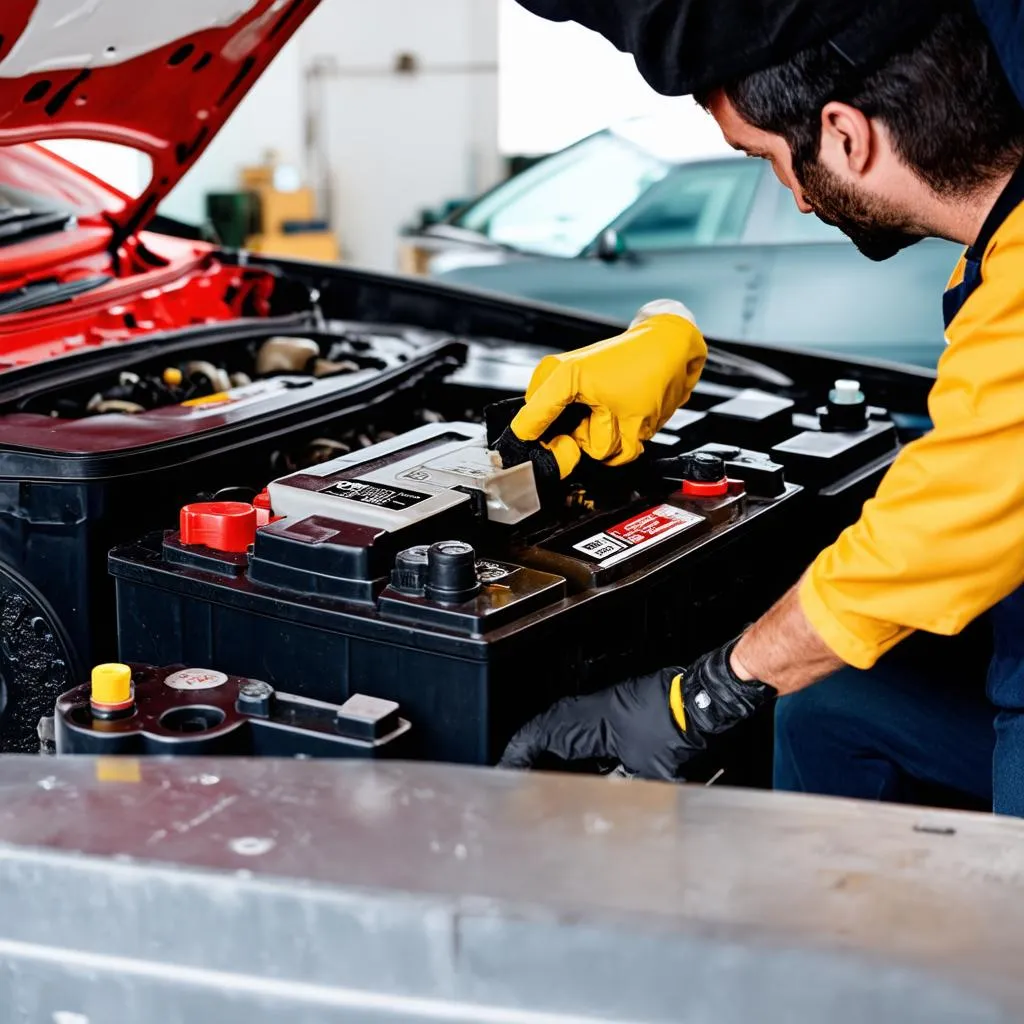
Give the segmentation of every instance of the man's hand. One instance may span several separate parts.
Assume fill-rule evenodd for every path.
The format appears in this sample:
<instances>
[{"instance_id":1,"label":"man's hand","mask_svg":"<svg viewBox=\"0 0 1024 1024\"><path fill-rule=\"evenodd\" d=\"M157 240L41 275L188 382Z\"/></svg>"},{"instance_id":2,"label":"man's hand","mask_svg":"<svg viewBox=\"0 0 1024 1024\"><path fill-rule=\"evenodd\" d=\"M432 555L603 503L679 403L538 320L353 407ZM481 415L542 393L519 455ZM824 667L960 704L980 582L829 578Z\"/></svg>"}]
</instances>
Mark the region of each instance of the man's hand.
<instances>
[{"instance_id":1,"label":"man's hand","mask_svg":"<svg viewBox=\"0 0 1024 1024\"><path fill-rule=\"evenodd\" d=\"M595 460L618 466L639 458L645 442L656 434L693 392L707 359L707 347L689 309L674 300L659 300L644 307L625 334L575 351L548 356L538 365L526 394L526 405L513 421L510 430L520 441L535 442L541 439L567 407L576 403L590 407L590 415L569 435L559 436L544 444L554 456L563 479L574 470L583 452Z\"/></svg>"},{"instance_id":2,"label":"man's hand","mask_svg":"<svg viewBox=\"0 0 1024 1024\"><path fill-rule=\"evenodd\" d=\"M687 761L707 748L708 738L723 732L749 717L774 696L774 689L762 683L742 681L729 665L736 641L701 658L689 668L670 667L648 676L633 679L591 696L563 700L525 726L509 743L499 767L521 769L531 768L545 755L553 755L565 761L594 760L616 761L645 779L679 780Z\"/></svg>"},{"instance_id":3,"label":"man's hand","mask_svg":"<svg viewBox=\"0 0 1024 1024\"><path fill-rule=\"evenodd\" d=\"M758 678L766 681L782 696L801 690L845 667L845 662L833 653L817 633L802 610L799 584L794 587L748 630L737 644L730 665L740 678Z\"/></svg>"}]
</instances>

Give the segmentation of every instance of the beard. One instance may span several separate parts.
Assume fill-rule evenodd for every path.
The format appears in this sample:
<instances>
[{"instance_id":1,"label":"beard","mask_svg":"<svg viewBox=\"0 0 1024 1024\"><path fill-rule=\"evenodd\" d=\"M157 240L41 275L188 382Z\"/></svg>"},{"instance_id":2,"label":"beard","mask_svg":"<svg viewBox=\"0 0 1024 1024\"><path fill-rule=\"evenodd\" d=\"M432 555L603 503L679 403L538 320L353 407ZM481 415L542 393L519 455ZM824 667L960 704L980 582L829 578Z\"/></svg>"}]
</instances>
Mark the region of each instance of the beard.
<instances>
[{"instance_id":1,"label":"beard","mask_svg":"<svg viewBox=\"0 0 1024 1024\"><path fill-rule=\"evenodd\" d=\"M890 258L927 237L925 233L901 214L872 197L859 194L819 162L805 164L799 176L806 200L813 208L818 218L842 231L862 254L872 261L880 262Z\"/></svg>"}]
</instances>

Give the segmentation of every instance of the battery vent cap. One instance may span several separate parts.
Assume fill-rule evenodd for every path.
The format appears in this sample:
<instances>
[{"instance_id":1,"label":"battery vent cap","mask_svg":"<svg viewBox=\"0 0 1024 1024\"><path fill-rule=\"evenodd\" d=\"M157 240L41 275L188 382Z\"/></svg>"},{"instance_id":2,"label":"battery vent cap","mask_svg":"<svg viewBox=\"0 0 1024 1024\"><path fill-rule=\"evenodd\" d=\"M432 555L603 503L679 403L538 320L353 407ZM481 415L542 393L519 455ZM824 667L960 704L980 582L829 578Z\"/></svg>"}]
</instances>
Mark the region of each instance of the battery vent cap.
<instances>
[{"instance_id":1,"label":"battery vent cap","mask_svg":"<svg viewBox=\"0 0 1024 1024\"><path fill-rule=\"evenodd\" d=\"M835 387L829 392L827 404L819 413L819 417L821 429L826 432L858 432L866 429L869 422L869 410L865 396L859 381L842 379L835 382Z\"/></svg>"},{"instance_id":2,"label":"battery vent cap","mask_svg":"<svg viewBox=\"0 0 1024 1024\"><path fill-rule=\"evenodd\" d=\"M114 663L95 666L91 675L91 703L94 708L114 710L131 706L133 702L132 671L128 665Z\"/></svg>"},{"instance_id":3,"label":"battery vent cap","mask_svg":"<svg viewBox=\"0 0 1024 1024\"><path fill-rule=\"evenodd\" d=\"M394 568L391 577L392 588L403 594L422 596L426 589L428 568L428 546L421 545L404 550L397 555Z\"/></svg>"},{"instance_id":4,"label":"battery vent cap","mask_svg":"<svg viewBox=\"0 0 1024 1024\"><path fill-rule=\"evenodd\" d=\"M473 547L461 541L446 541L432 545L428 552L427 583L427 597L432 600L452 604L462 603L474 597L481 590L476 568L476 556Z\"/></svg>"},{"instance_id":5,"label":"battery vent cap","mask_svg":"<svg viewBox=\"0 0 1024 1024\"><path fill-rule=\"evenodd\" d=\"M188 505L182 508L180 515L180 535L182 543L189 546L202 546L225 553L244 553L255 540L258 523L257 510L252 505L239 502L213 502Z\"/></svg>"}]
</instances>

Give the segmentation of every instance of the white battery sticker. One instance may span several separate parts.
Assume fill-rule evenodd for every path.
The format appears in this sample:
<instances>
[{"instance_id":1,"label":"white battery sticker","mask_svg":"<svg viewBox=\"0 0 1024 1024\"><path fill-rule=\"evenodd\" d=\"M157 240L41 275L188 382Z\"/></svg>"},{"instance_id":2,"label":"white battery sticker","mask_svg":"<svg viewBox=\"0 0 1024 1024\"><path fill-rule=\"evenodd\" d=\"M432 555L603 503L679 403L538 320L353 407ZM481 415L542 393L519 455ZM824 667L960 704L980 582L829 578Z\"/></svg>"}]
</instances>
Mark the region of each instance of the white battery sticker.
<instances>
[{"instance_id":1,"label":"white battery sticker","mask_svg":"<svg viewBox=\"0 0 1024 1024\"><path fill-rule=\"evenodd\" d=\"M177 672L167 677L164 681L166 686L174 689L191 691L213 689L225 684L228 680L228 676L220 672L210 670L194 668L188 668Z\"/></svg>"},{"instance_id":2,"label":"white battery sticker","mask_svg":"<svg viewBox=\"0 0 1024 1024\"><path fill-rule=\"evenodd\" d=\"M456 477L479 481L486 481L502 471L500 465L495 465L490 454L485 448L474 445L467 445L456 450L448 452L404 473L399 474L398 478L424 482L437 479L443 481L447 478Z\"/></svg>"},{"instance_id":3,"label":"white battery sticker","mask_svg":"<svg viewBox=\"0 0 1024 1024\"><path fill-rule=\"evenodd\" d=\"M331 495L351 501L396 511L405 510L426 501L432 496L418 492L396 488L375 482L359 480L344 480L324 489L320 494Z\"/></svg>"},{"instance_id":4,"label":"white battery sticker","mask_svg":"<svg viewBox=\"0 0 1024 1024\"><path fill-rule=\"evenodd\" d=\"M659 544L703 522L703 517L671 505L662 505L651 509L611 528L603 533L574 545L575 549L606 567L614 565L642 549Z\"/></svg>"},{"instance_id":5,"label":"white battery sticker","mask_svg":"<svg viewBox=\"0 0 1024 1024\"><path fill-rule=\"evenodd\" d=\"M578 543L572 547L596 561L601 561L610 556L627 549L627 545L603 533Z\"/></svg>"}]
</instances>

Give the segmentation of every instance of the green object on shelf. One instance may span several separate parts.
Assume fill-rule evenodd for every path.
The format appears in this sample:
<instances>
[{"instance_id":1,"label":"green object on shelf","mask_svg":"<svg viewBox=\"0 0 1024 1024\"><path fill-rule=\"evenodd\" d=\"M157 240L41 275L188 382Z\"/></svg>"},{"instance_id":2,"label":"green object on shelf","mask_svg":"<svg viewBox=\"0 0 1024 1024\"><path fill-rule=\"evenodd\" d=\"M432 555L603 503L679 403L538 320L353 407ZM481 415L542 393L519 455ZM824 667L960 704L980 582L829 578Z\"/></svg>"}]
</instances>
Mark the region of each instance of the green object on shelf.
<instances>
[{"instance_id":1,"label":"green object on shelf","mask_svg":"<svg viewBox=\"0 0 1024 1024\"><path fill-rule=\"evenodd\" d=\"M222 245L231 248L241 248L248 237L260 231L260 205L258 196L255 192L238 191L240 192L208 193L206 197L207 218L214 227Z\"/></svg>"}]
</instances>

